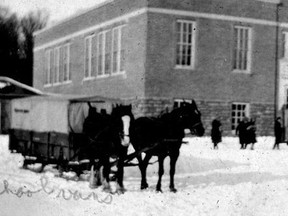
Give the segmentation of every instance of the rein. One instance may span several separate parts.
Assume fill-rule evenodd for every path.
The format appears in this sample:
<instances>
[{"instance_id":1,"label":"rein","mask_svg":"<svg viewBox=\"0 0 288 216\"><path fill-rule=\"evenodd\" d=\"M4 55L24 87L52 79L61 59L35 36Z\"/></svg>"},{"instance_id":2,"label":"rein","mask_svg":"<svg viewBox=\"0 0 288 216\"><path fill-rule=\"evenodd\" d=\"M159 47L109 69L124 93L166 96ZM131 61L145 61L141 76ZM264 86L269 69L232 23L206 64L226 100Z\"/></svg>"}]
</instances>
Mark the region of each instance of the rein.
<instances>
[{"instance_id":1,"label":"rein","mask_svg":"<svg viewBox=\"0 0 288 216\"><path fill-rule=\"evenodd\" d=\"M73 160L80 154L80 152L89 147L94 143L92 142L96 142L97 139L101 134L102 133L108 129L110 127L108 126L106 127L102 130L97 133L94 138L93 140L91 137L88 137L88 138L90 142L82 148L80 148L78 149L70 160L72 161Z\"/></svg>"},{"instance_id":2,"label":"rein","mask_svg":"<svg viewBox=\"0 0 288 216\"><path fill-rule=\"evenodd\" d=\"M197 122L199 123L195 123L192 127L191 125L191 128L195 128L197 126L201 124L201 122Z\"/></svg>"}]
</instances>

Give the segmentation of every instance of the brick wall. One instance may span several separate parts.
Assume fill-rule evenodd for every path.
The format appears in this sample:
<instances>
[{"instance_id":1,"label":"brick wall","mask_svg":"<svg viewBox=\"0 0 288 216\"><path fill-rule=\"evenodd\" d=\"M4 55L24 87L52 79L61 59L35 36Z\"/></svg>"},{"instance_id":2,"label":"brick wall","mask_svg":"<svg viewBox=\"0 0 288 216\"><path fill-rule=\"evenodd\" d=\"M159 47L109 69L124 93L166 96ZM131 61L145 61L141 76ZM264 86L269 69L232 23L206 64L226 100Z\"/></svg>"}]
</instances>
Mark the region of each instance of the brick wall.
<instances>
[{"instance_id":1,"label":"brick wall","mask_svg":"<svg viewBox=\"0 0 288 216\"><path fill-rule=\"evenodd\" d=\"M56 93L73 94L98 95L103 95L109 97L121 98L138 97L144 97L144 91L145 66L146 44L147 15L143 14L138 16L130 18L129 20L124 23L122 22L89 32L89 34L94 33L96 36L98 32L111 28L120 24L125 24L125 31L123 31L123 37L124 39L123 44L125 51L125 74L100 78L84 81L84 41L86 34L73 38L65 42L70 42L70 70L72 82L68 84L62 84L49 87L44 87L45 75L45 49L37 50L34 54L34 87L44 91ZM47 48L48 49L61 45L61 43Z\"/></svg>"},{"instance_id":2,"label":"brick wall","mask_svg":"<svg viewBox=\"0 0 288 216\"><path fill-rule=\"evenodd\" d=\"M148 97L174 97L179 98L184 97L196 98L207 101L212 100L231 100L247 102L268 103L273 103L274 99L275 83L275 27L242 23L253 28L251 74L238 73L232 72L233 65L233 26L238 22L232 22L170 15L149 13L147 59L146 82L146 91L145 95ZM176 21L179 19L186 19L196 21L198 30L196 33L196 44L195 69L178 69L175 67L176 57L176 33L175 35Z\"/></svg>"}]
</instances>

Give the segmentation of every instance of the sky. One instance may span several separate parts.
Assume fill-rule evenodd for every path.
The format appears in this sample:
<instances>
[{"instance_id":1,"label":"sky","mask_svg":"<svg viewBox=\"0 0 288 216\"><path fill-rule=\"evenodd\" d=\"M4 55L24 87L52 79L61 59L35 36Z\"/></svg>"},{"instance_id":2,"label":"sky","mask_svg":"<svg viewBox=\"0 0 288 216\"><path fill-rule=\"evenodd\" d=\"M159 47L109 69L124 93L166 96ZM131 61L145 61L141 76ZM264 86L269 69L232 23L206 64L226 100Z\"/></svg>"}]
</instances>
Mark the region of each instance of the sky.
<instances>
[{"instance_id":1,"label":"sky","mask_svg":"<svg viewBox=\"0 0 288 216\"><path fill-rule=\"evenodd\" d=\"M26 14L31 11L44 10L48 12L49 14L49 18L50 22L56 22L68 17L79 11L84 10L90 7L92 7L105 1L106 0L0 0L0 6L8 7L13 12L14 12L20 16L22 16Z\"/></svg>"},{"instance_id":2,"label":"sky","mask_svg":"<svg viewBox=\"0 0 288 216\"><path fill-rule=\"evenodd\" d=\"M28 11L42 10L47 10L50 15L50 24L61 20L70 16L79 11L84 10L90 7L92 7L107 0L0 0L0 6L5 6L10 8L12 12L16 12L20 16L26 15ZM273 2L278 2L282 0L258 0L260 1Z\"/></svg>"}]
</instances>

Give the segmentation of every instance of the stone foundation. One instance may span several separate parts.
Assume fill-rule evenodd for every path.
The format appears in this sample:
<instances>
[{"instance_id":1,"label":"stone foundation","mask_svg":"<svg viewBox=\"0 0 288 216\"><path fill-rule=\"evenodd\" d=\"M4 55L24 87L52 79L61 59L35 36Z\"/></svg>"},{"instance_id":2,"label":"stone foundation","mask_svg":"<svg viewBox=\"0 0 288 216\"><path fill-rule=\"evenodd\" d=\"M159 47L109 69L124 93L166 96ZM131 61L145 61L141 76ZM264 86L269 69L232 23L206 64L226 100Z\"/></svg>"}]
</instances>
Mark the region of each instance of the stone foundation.
<instances>
[{"instance_id":1,"label":"stone foundation","mask_svg":"<svg viewBox=\"0 0 288 216\"><path fill-rule=\"evenodd\" d=\"M235 135L233 131L231 131L231 106L232 102L216 101L195 101L202 115L202 121L205 128L205 135L210 136L211 127L211 123L214 118L218 117L222 123L223 133L224 136L228 136ZM173 109L174 101L173 99L161 98L146 98L144 99L128 100L127 103L131 103L133 106L133 112L136 118L143 116L151 117L159 115L167 110L170 111ZM257 136L269 136L274 135L274 104L258 104L250 103L250 117L256 118Z\"/></svg>"}]
</instances>

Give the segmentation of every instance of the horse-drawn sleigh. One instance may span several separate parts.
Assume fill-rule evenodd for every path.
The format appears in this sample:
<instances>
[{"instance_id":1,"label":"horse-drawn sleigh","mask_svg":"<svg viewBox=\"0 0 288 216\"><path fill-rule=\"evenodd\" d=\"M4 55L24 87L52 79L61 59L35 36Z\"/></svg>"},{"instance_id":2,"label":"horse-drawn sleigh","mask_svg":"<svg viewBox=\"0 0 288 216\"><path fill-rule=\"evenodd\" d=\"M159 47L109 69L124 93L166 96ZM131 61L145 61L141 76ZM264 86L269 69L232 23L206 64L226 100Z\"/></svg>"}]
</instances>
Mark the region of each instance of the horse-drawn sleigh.
<instances>
[{"instance_id":1,"label":"horse-drawn sleigh","mask_svg":"<svg viewBox=\"0 0 288 216\"><path fill-rule=\"evenodd\" d=\"M11 116L10 144L9 146L10 150L20 153L25 157L24 166L30 163L40 162L44 166L49 163L56 163L59 167L66 168L77 167L75 170L78 175L82 172L81 160L88 159L90 167L94 168L99 173L100 167L103 167L103 182L104 190L110 191L109 181L110 181L109 175L113 164L109 161L111 157L116 158L117 170L115 176L117 184L117 192L124 193L123 178L125 165L137 157L142 177L141 186L141 190L148 187L146 179L146 169L152 156L158 156L159 166L159 179L156 187L157 191L161 191L161 179L164 172L163 163L166 156L170 155L170 190L174 192L176 191L174 184L175 165L179 155L179 150L185 135L183 130L187 128L193 133L199 136L204 135L204 129L201 120L201 115L194 101L190 104L185 104L181 107L155 118L142 117L135 120L132 111L131 105L118 105L122 101L100 97L81 98L50 96L33 97L13 100L11 104L12 109ZM136 151L131 154L127 155L128 145L131 143ZM144 152L146 156L143 160L140 154Z\"/></svg>"}]
</instances>

